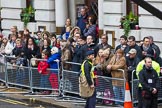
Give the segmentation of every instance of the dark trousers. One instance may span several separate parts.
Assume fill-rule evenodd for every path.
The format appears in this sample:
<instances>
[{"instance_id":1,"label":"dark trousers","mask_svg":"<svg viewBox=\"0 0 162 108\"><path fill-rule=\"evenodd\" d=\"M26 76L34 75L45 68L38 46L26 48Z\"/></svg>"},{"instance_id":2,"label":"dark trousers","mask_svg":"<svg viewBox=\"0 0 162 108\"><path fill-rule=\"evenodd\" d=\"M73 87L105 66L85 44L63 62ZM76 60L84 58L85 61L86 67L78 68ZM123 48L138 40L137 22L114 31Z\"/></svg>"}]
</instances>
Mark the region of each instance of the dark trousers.
<instances>
[{"instance_id":1,"label":"dark trousers","mask_svg":"<svg viewBox=\"0 0 162 108\"><path fill-rule=\"evenodd\" d=\"M86 99L86 103L85 108L95 108L96 102L96 91L94 91L93 95L90 97Z\"/></svg>"},{"instance_id":2,"label":"dark trousers","mask_svg":"<svg viewBox=\"0 0 162 108\"><path fill-rule=\"evenodd\" d=\"M157 96L152 96L152 98L150 99L146 99L142 97L142 91L140 87L138 90L138 108L157 108L158 103L157 98Z\"/></svg>"},{"instance_id":3,"label":"dark trousers","mask_svg":"<svg viewBox=\"0 0 162 108\"><path fill-rule=\"evenodd\" d=\"M151 99L144 99L143 97L142 101L143 103L142 108L157 108L157 106L158 102L156 97L152 97Z\"/></svg>"},{"instance_id":4,"label":"dark trousers","mask_svg":"<svg viewBox=\"0 0 162 108\"><path fill-rule=\"evenodd\" d=\"M142 108L142 92L141 88L138 88L138 108Z\"/></svg>"}]
</instances>

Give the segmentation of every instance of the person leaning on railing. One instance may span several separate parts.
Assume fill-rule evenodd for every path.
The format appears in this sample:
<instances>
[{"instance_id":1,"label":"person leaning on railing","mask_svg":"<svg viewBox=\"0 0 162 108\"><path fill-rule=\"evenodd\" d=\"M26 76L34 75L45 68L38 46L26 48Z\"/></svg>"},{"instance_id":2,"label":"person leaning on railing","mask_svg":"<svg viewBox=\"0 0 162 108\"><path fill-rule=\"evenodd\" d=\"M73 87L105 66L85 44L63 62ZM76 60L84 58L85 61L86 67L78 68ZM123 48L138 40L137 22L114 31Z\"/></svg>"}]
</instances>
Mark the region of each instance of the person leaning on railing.
<instances>
[{"instance_id":1,"label":"person leaning on railing","mask_svg":"<svg viewBox=\"0 0 162 108\"><path fill-rule=\"evenodd\" d=\"M124 79L122 81L120 80L114 79L116 80L112 80L113 90L115 95L114 99L115 97L115 100L120 100L124 101L124 81L125 77L127 80L127 71L126 60L124 55L124 51L122 49L118 49L115 54L111 59L107 67L107 69L110 73L111 71L112 78ZM122 104L121 102L115 102L115 104L119 105L123 105ZM120 71L117 70L119 69L123 69L124 71L124 73Z\"/></svg>"}]
</instances>

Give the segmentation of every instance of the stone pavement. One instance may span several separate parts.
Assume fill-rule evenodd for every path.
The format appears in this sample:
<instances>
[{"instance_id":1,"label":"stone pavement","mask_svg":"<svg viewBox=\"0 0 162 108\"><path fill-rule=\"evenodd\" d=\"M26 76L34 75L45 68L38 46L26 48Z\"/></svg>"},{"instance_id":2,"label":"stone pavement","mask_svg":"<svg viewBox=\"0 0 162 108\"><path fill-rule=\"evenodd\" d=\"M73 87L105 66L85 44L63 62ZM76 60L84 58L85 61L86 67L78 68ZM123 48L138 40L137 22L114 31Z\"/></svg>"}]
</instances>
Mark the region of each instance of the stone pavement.
<instances>
[{"instance_id":1,"label":"stone pavement","mask_svg":"<svg viewBox=\"0 0 162 108\"><path fill-rule=\"evenodd\" d=\"M78 100L76 99L70 100L70 98L62 98L62 99L58 97L52 96L46 97L46 96L30 95L27 93L28 91L21 89L11 88L7 88L0 86L0 96L2 96L18 100L22 100L31 101L36 103L40 103L40 105L43 104L41 105L46 104L52 104L54 107L59 108L83 108L85 104L85 101ZM97 104L96 108L123 108L121 107L105 106L98 105Z\"/></svg>"},{"instance_id":2,"label":"stone pavement","mask_svg":"<svg viewBox=\"0 0 162 108\"><path fill-rule=\"evenodd\" d=\"M0 86L0 96L2 96L14 99L22 100L31 101L36 103L40 103L40 106L44 104L50 104L57 108L83 108L85 104L85 102L75 99L71 100L68 99L70 98L65 98L61 99L61 98L55 96L51 96L47 97L43 95L44 96L32 95L28 95L30 94L24 92L28 92L22 89L10 88L11 89L4 88ZM119 107L115 106L105 106L97 105L96 108L124 108L121 106L117 106ZM158 108L162 108L160 105Z\"/></svg>"}]
</instances>

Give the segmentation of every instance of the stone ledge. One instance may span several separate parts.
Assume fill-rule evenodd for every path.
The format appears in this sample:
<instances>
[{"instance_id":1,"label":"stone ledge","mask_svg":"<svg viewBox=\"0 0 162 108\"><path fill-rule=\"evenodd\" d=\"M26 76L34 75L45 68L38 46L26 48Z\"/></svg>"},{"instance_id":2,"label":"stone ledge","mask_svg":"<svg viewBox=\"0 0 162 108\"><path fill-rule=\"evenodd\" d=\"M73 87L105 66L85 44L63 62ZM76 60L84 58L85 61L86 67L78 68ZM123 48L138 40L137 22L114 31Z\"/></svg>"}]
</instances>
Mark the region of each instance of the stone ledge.
<instances>
[{"instance_id":1,"label":"stone ledge","mask_svg":"<svg viewBox=\"0 0 162 108\"><path fill-rule=\"evenodd\" d=\"M26 6L26 0L15 0L17 1L13 0L1 0L1 7L4 8L2 7L11 8L25 8Z\"/></svg>"},{"instance_id":2,"label":"stone ledge","mask_svg":"<svg viewBox=\"0 0 162 108\"><path fill-rule=\"evenodd\" d=\"M21 9L12 9L6 8L2 8L1 13L1 18L15 19L22 19L20 17Z\"/></svg>"},{"instance_id":3,"label":"stone ledge","mask_svg":"<svg viewBox=\"0 0 162 108\"><path fill-rule=\"evenodd\" d=\"M35 13L35 20L38 21L55 21L55 11L48 11L40 10L36 10Z\"/></svg>"},{"instance_id":4,"label":"stone ledge","mask_svg":"<svg viewBox=\"0 0 162 108\"><path fill-rule=\"evenodd\" d=\"M34 7L35 9L48 10L54 10L55 9L54 5L55 7L55 1L53 0L35 0L34 3Z\"/></svg>"}]
</instances>

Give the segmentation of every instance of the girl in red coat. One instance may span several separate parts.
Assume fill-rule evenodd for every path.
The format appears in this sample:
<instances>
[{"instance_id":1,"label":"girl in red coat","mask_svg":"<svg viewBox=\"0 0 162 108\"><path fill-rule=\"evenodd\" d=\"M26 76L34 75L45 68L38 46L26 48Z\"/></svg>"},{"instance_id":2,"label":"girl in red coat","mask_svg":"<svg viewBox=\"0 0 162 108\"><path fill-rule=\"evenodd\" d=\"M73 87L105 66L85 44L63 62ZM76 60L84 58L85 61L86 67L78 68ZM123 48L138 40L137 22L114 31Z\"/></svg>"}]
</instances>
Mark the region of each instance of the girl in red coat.
<instances>
[{"instance_id":1,"label":"girl in red coat","mask_svg":"<svg viewBox=\"0 0 162 108\"><path fill-rule=\"evenodd\" d=\"M49 68L49 63L48 65L47 61L40 61L38 65L38 72L41 74L40 85L41 88L47 88L48 86L48 81L49 83L48 77L49 71L46 69ZM42 58L43 59L47 60L48 58L48 51L47 50L43 50L41 54ZM45 91L43 93L47 92L49 91Z\"/></svg>"}]
</instances>

